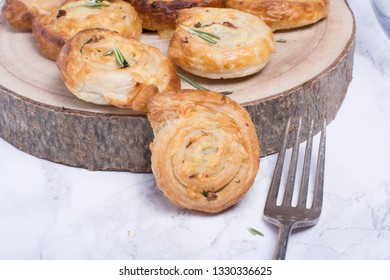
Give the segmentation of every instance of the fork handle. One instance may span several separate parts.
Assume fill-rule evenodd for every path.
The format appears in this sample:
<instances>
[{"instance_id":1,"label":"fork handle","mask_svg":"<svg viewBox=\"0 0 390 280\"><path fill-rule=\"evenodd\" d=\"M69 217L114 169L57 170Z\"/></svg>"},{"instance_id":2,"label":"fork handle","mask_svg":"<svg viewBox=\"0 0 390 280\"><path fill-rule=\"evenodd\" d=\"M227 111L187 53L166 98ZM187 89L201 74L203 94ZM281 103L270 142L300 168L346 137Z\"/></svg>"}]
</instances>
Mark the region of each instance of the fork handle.
<instances>
[{"instance_id":1,"label":"fork handle","mask_svg":"<svg viewBox=\"0 0 390 280\"><path fill-rule=\"evenodd\" d=\"M273 259L276 260L284 260L285 258L288 241L290 235L292 230L293 224L294 223L289 223L285 224L280 224L279 227L278 235L274 252Z\"/></svg>"}]
</instances>

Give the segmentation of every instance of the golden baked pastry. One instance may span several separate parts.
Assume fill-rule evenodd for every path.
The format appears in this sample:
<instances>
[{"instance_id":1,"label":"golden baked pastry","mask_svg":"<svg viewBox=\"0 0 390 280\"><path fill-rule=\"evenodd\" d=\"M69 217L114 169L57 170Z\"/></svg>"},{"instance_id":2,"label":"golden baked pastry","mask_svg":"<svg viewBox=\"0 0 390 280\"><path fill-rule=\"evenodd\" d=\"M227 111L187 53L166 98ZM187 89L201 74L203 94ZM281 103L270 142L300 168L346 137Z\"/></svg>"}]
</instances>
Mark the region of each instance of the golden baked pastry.
<instances>
[{"instance_id":1,"label":"golden baked pastry","mask_svg":"<svg viewBox=\"0 0 390 280\"><path fill-rule=\"evenodd\" d=\"M57 60L57 65L63 80L70 91L78 97L86 101L98 104L109 104L119 107L131 108L135 111L146 111L148 98L160 92L180 89L180 81L171 62L156 48L144 45L134 39L128 39L106 29L95 28L82 30L68 41L61 50ZM116 57L123 55L122 61Z\"/></svg>"},{"instance_id":2,"label":"golden baked pastry","mask_svg":"<svg viewBox=\"0 0 390 280\"><path fill-rule=\"evenodd\" d=\"M31 26L32 18L40 14L47 14L56 10L61 5L64 0L6 0L3 9L3 15L10 25L17 29L24 31L28 31L31 30Z\"/></svg>"},{"instance_id":3,"label":"golden baked pastry","mask_svg":"<svg viewBox=\"0 0 390 280\"><path fill-rule=\"evenodd\" d=\"M134 7L137 11L141 18L143 22L143 28L150 30L173 30L175 27L175 23L177 16L178 12L182 9L196 7L222 7L224 3L224 0L162 0L158 1L152 0L128 0Z\"/></svg>"},{"instance_id":4,"label":"golden baked pastry","mask_svg":"<svg viewBox=\"0 0 390 280\"><path fill-rule=\"evenodd\" d=\"M213 8L192 8L181 11L177 21L177 27L170 42L169 49L169 56L173 62L185 70L196 75L213 79L223 79L247 76L255 73L261 70L267 63L275 48L275 41L271 30L259 17L233 9Z\"/></svg>"},{"instance_id":5,"label":"golden baked pastry","mask_svg":"<svg viewBox=\"0 0 390 280\"><path fill-rule=\"evenodd\" d=\"M56 11L48 15L41 15L33 19L33 33L35 37L38 48L43 55L51 59L55 60L61 48L67 40L80 31L87 28L104 28L115 31L119 34L127 38L133 38L138 39L142 32L142 24L138 15L132 6L127 2L120 0L105 1L91 0L72 1L68 0ZM99 5L96 7L92 5Z\"/></svg>"},{"instance_id":6,"label":"golden baked pastry","mask_svg":"<svg viewBox=\"0 0 390 280\"><path fill-rule=\"evenodd\" d=\"M263 19L273 30L288 29L299 27L315 23L328 15L328 8L329 0L226 0L226 7L232 8L251 13Z\"/></svg>"},{"instance_id":7,"label":"golden baked pastry","mask_svg":"<svg viewBox=\"0 0 390 280\"><path fill-rule=\"evenodd\" d=\"M158 188L175 204L184 208L213 213L219 212L237 203L251 187L258 172L260 156L260 149L255 127L247 111L237 103L226 96L216 92L192 90L183 90L179 92L169 92L157 95L149 99L147 117L151 124L154 134L154 139L151 145L152 157L151 156L152 169Z\"/></svg>"}]
</instances>

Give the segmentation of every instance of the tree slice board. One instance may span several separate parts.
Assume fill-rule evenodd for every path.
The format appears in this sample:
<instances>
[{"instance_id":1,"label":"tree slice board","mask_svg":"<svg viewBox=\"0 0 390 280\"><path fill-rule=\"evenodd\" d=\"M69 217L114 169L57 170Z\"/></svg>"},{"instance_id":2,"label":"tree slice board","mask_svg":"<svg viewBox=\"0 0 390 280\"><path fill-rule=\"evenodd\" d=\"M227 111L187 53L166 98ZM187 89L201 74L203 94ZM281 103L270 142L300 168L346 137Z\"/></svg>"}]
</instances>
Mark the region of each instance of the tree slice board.
<instances>
[{"instance_id":1,"label":"tree slice board","mask_svg":"<svg viewBox=\"0 0 390 280\"><path fill-rule=\"evenodd\" d=\"M145 114L136 113L130 110L91 104L78 99L69 92L63 83L54 62L42 57L37 50L32 34L14 30L1 18L0 27L0 136L19 149L32 155L58 163L95 170L116 170L138 172L150 172L150 154L149 145L153 138L153 134ZM211 80L194 76L182 71L188 77L214 91L234 90L230 97L245 107L249 112L256 127L260 143L262 156L277 152L280 146L280 140L288 116L293 118L291 130L295 129L297 117L304 116L304 132L308 127L308 117L313 118L315 123L314 132L318 132L321 118L326 117L328 123L333 120L345 96L349 82L352 78L353 56L355 37L355 24L352 12L344 0L331 0L329 16L324 20L307 27L281 32L275 32L275 38L286 42L278 42L276 50L267 66L260 73L244 78L225 80ZM154 32L141 35L141 41L146 44L155 45L166 55L169 40L159 38ZM183 89L192 87L183 82Z\"/></svg>"}]
</instances>

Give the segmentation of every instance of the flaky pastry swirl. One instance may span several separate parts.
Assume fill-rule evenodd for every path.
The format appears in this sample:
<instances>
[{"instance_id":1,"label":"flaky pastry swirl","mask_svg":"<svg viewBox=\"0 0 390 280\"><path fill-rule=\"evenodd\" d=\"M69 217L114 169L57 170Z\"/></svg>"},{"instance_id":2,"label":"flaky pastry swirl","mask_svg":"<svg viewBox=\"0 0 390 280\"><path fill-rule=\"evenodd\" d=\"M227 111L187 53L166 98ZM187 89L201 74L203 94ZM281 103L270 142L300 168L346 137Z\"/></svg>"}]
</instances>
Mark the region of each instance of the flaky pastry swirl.
<instances>
[{"instance_id":1,"label":"flaky pastry swirl","mask_svg":"<svg viewBox=\"0 0 390 280\"><path fill-rule=\"evenodd\" d=\"M51 59L55 60L61 48L65 43L69 39L81 30L89 28L105 28L116 32L120 35L125 37L138 39L142 32L142 22L135 10L129 3L121 0L102 1L102 6L97 8L86 5L90 0L73 1L68 0L61 5L58 10L48 15L41 15L34 18L33 21L32 29L38 48L43 55Z\"/></svg>"},{"instance_id":2,"label":"flaky pastry swirl","mask_svg":"<svg viewBox=\"0 0 390 280\"><path fill-rule=\"evenodd\" d=\"M169 92L151 97L148 104L148 118L152 126L154 134L154 139L151 145L152 157L152 169L156 180L156 184L173 203L185 208L206 212L214 213L219 212L237 203L253 184L259 167L260 149L255 128L247 111L237 103L224 95L209 91L183 90L179 93Z\"/></svg>"},{"instance_id":3,"label":"flaky pastry swirl","mask_svg":"<svg viewBox=\"0 0 390 280\"><path fill-rule=\"evenodd\" d=\"M211 8L192 8L180 11L177 23L177 27L170 42L169 49L169 56L173 62L185 70L195 75L213 79L228 78L234 78L246 76L253 74L264 68L274 51L275 47L275 41L270 28L260 19L256 16L233 9ZM200 31L200 34L210 38L213 43L204 39L197 35ZM214 35L213 37L206 34Z\"/></svg>"},{"instance_id":4,"label":"flaky pastry swirl","mask_svg":"<svg viewBox=\"0 0 390 280\"><path fill-rule=\"evenodd\" d=\"M67 42L61 50L57 60L57 65L63 80L70 91L82 100L97 104L109 104L119 107L131 108L135 111L146 111L147 102L148 98L160 92L180 89L180 81L171 62L155 47L144 45L134 39L128 39L106 29L94 28L96 29L86 29L78 33ZM128 64L124 67L120 65L113 50L114 46L120 50Z\"/></svg>"},{"instance_id":5,"label":"flaky pastry swirl","mask_svg":"<svg viewBox=\"0 0 390 280\"><path fill-rule=\"evenodd\" d=\"M288 29L304 26L315 23L324 18L328 15L328 10L329 0L226 0L226 7L236 9L256 15L265 21L273 30Z\"/></svg>"},{"instance_id":6,"label":"flaky pastry swirl","mask_svg":"<svg viewBox=\"0 0 390 280\"><path fill-rule=\"evenodd\" d=\"M32 26L32 19L36 16L42 14L48 14L58 9L64 0L6 0L3 9L3 15L10 25L17 29L25 31L31 30Z\"/></svg>"}]
</instances>

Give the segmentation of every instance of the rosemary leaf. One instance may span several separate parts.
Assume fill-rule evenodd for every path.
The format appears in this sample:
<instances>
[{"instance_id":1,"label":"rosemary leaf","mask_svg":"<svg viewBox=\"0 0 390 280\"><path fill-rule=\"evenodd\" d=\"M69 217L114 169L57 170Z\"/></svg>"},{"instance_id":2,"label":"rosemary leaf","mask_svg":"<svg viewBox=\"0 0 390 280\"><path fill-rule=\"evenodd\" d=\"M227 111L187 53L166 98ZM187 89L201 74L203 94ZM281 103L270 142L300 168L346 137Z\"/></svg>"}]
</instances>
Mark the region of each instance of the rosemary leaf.
<instances>
[{"instance_id":1,"label":"rosemary leaf","mask_svg":"<svg viewBox=\"0 0 390 280\"><path fill-rule=\"evenodd\" d=\"M117 47L114 43L112 49L118 62L122 68L130 67L129 66L129 64L125 58L123 54L118 47Z\"/></svg>"},{"instance_id":2,"label":"rosemary leaf","mask_svg":"<svg viewBox=\"0 0 390 280\"><path fill-rule=\"evenodd\" d=\"M215 44L217 43L217 41L211 38L220 39L220 37L214 34L208 32L202 31L195 29L191 28L181 25L182 28L188 32L199 37L204 40L210 43Z\"/></svg>"},{"instance_id":3,"label":"rosemary leaf","mask_svg":"<svg viewBox=\"0 0 390 280\"><path fill-rule=\"evenodd\" d=\"M195 88L199 90L208 90L208 89L198 84L187 77L179 73L176 73L179 77L188 83Z\"/></svg>"},{"instance_id":4,"label":"rosemary leaf","mask_svg":"<svg viewBox=\"0 0 390 280\"><path fill-rule=\"evenodd\" d=\"M203 34L216 39L220 39L220 37L212 33L200 30L193 30L196 31L198 33Z\"/></svg>"},{"instance_id":5,"label":"rosemary leaf","mask_svg":"<svg viewBox=\"0 0 390 280\"><path fill-rule=\"evenodd\" d=\"M210 90L193 81L187 77L179 73L176 73L180 78L188 83L195 88L199 90ZM230 90L226 90L228 91L224 91L218 92L225 95L233 94L232 93L234 92Z\"/></svg>"},{"instance_id":6,"label":"rosemary leaf","mask_svg":"<svg viewBox=\"0 0 390 280\"><path fill-rule=\"evenodd\" d=\"M285 39L279 39L277 40L276 41L276 42L281 43L285 43L288 41Z\"/></svg>"},{"instance_id":7,"label":"rosemary leaf","mask_svg":"<svg viewBox=\"0 0 390 280\"><path fill-rule=\"evenodd\" d=\"M254 235L258 235L263 237L264 235L264 234L256 229L249 227L247 228L250 233Z\"/></svg>"},{"instance_id":8,"label":"rosemary leaf","mask_svg":"<svg viewBox=\"0 0 390 280\"><path fill-rule=\"evenodd\" d=\"M213 44L217 44L217 41L214 40L206 36L199 33L192 33L194 34L201 38L202 39L208 42Z\"/></svg>"}]
</instances>

